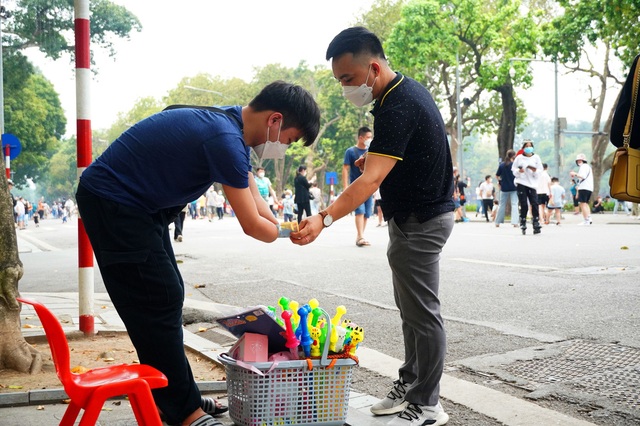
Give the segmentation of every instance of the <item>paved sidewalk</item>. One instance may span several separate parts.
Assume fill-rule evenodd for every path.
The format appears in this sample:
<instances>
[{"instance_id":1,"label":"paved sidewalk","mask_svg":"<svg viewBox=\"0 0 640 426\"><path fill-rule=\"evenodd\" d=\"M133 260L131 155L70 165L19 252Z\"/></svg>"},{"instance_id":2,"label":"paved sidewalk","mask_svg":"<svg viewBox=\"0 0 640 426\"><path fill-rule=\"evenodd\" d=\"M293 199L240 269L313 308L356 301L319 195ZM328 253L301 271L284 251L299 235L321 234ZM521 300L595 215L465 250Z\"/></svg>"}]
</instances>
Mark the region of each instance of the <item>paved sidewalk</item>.
<instances>
[{"instance_id":1,"label":"paved sidewalk","mask_svg":"<svg viewBox=\"0 0 640 426\"><path fill-rule=\"evenodd\" d=\"M493 418L508 426L538 425L587 426L592 424L508 395L444 374L441 383L441 397ZM67 397L61 389L0 394L0 425L5 426L38 426L58 424L67 406L58 402ZM63 328L69 332L78 332L78 293L23 293L22 295L40 301L60 318L72 318L67 322L63 322ZM374 417L368 408L379 399L372 396L351 391L347 426L383 426L390 420L391 416ZM95 331L126 331L107 294L101 293L94 296ZM99 419L98 425L121 426L137 425L128 400L110 400L105 405ZM365 347L359 350L360 366L392 378L396 376L400 361ZM216 362L218 353L226 352L226 348L192 333L185 329L185 346ZM186 298L185 307L207 311L215 316L225 316L237 312L237 307L214 303L209 301ZM226 382L198 382L202 392L219 394L223 403L226 390ZM36 324L35 313L32 307L24 304L21 316L24 324L28 315L30 324ZM40 327L22 329L25 336L45 334ZM234 424L227 415L220 417L225 426Z\"/></svg>"},{"instance_id":2,"label":"paved sidewalk","mask_svg":"<svg viewBox=\"0 0 640 426\"><path fill-rule=\"evenodd\" d=\"M60 389L5 393L0 394L0 424L4 426L38 426L58 424L68 405L59 402L67 397L60 385ZM59 318L71 318L71 321L61 321L63 328L69 333L78 331L78 293L22 293L22 296L32 298L41 302ZM350 406L347 423L352 426L383 426L391 419L388 417L374 418L368 409L378 399L370 396L351 391ZM107 331L126 332L125 328L106 293L95 294L94 300L95 332ZM137 425L128 400L109 400L105 405L99 419L99 425L120 426ZM185 329L185 346L216 362L218 354L228 349L192 333ZM237 311L236 307L193 299L185 299L185 307L204 310L216 313L221 317ZM37 326L39 322L33 308L24 304L21 314L22 321L36 326L32 328L23 328L23 336L44 335L44 330ZM217 393L223 396L219 399L225 404L226 382L199 382L200 390L204 393ZM219 419L226 425L234 424L226 414Z\"/></svg>"}]
</instances>

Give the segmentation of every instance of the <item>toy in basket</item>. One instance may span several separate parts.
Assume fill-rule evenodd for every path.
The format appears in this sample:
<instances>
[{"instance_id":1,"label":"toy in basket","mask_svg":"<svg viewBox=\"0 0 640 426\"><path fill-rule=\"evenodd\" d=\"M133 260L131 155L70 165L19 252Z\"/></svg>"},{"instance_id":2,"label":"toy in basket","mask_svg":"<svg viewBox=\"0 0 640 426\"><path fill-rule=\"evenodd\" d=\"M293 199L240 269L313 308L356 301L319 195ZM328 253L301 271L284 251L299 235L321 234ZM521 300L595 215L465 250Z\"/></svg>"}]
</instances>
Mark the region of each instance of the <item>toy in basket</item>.
<instances>
[{"instance_id":1,"label":"toy in basket","mask_svg":"<svg viewBox=\"0 0 640 426\"><path fill-rule=\"evenodd\" d=\"M249 363L235 360L227 354L222 354L217 358L225 365L230 416L237 425L242 426L308 425L321 426L340 426L344 424L348 410L349 395L353 368L358 363L355 359L346 355L329 356L329 344L325 344L320 359L283 360L279 361ZM321 315L324 319L329 336L332 326L326 311L322 310Z\"/></svg>"}]
</instances>

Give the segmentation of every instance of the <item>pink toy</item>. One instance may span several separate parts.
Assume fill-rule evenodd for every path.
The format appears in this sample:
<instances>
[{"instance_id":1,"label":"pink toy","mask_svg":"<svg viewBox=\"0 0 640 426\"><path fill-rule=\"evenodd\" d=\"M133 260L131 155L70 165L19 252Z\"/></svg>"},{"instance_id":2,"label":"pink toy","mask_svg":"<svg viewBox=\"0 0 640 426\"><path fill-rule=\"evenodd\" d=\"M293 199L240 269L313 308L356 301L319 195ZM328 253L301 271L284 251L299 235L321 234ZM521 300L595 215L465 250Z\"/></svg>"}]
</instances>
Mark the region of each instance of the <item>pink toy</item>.
<instances>
[{"instance_id":1,"label":"pink toy","mask_svg":"<svg viewBox=\"0 0 640 426\"><path fill-rule=\"evenodd\" d=\"M286 342L285 346L290 349L291 354L293 359L299 359L298 352L298 346L300 345L300 341L296 337L292 327L291 321L292 313L289 311L283 311L281 315L284 321L286 329L285 334Z\"/></svg>"}]
</instances>

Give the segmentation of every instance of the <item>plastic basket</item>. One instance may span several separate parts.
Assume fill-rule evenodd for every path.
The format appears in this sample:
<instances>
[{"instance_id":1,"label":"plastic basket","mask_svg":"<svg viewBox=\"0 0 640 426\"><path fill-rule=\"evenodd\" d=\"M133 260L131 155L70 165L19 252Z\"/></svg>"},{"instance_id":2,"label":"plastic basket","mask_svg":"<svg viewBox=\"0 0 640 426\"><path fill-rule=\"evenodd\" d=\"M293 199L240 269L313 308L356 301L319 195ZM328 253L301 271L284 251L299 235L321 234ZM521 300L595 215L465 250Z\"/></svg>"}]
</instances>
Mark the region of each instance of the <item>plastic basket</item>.
<instances>
[{"instance_id":1,"label":"plastic basket","mask_svg":"<svg viewBox=\"0 0 640 426\"><path fill-rule=\"evenodd\" d=\"M239 426L313 425L342 426L347 417L352 371L357 362L350 358L332 360L327 358L329 345L327 341L321 358L312 360L312 370L306 360L284 361L274 364L270 362L258 363L249 363L264 374L263 376L241 365L225 354L219 356L219 360L225 365L230 418ZM326 318L330 327L329 316L324 312ZM334 360L332 367L328 365Z\"/></svg>"}]
</instances>

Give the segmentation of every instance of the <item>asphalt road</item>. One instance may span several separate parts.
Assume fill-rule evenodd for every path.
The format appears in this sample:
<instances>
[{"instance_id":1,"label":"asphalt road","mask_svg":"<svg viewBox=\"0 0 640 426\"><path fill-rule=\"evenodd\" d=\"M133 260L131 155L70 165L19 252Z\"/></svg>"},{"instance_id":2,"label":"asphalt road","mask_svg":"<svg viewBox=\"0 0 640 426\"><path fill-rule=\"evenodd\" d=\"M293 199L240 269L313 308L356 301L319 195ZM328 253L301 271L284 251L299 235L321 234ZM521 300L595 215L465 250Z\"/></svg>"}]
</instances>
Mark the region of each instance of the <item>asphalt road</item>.
<instances>
[{"instance_id":1,"label":"asphalt road","mask_svg":"<svg viewBox=\"0 0 640 426\"><path fill-rule=\"evenodd\" d=\"M624 215L594 215L592 227L577 226L578 218L568 213L562 226L544 225L541 235L524 234L507 224L498 228L471 214L469 223L457 224L442 254L440 296L448 334L447 374L516 396L569 415L606 425L640 424L640 402L638 398L640 359L640 318L638 314L640 271L640 221ZM245 236L235 218L226 217L223 221L186 220L183 242L174 245L188 292L216 302L238 306L275 305L281 296L305 302L314 297L331 313L340 303L348 308L347 316L365 328L364 346L397 359L403 357L398 311L395 307L386 255L387 228L369 225L366 235L371 247L356 247L353 217L345 217L323 232L317 242L302 248L282 239L267 245ZM75 220L63 225L59 220L43 220L40 227L17 232L25 274L20 283L20 291L77 291L77 226ZM535 360L538 356L549 360L551 367L565 363L567 348L588 357L585 366L568 362L574 380L552 379ZM451 418L450 425L489 425L502 424L467 407L444 401ZM385 396L390 378L358 368L353 389L379 397ZM600 366L603 347L615 351L615 376L608 380L622 388L623 397L609 395L595 378L607 368ZM105 290L96 268L96 292ZM595 385L576 390L577 382ZM595 374L586 364L598 366Z\"/></svg>"}]
</instances>

